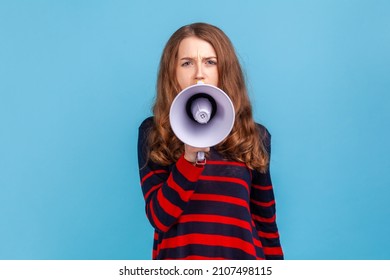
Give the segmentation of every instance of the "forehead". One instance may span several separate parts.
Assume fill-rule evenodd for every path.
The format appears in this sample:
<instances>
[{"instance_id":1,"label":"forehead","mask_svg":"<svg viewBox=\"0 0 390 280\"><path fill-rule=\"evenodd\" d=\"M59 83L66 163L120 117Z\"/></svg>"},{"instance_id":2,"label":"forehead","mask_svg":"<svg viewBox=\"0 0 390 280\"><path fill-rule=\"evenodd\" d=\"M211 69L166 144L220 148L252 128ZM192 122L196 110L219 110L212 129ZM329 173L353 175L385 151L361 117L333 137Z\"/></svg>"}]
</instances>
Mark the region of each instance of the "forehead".
<instances>
[{"instance_id":1,"label":"forehead","mask_svg":"<svg viewBox=\"0 0 390 280\"><path fill-rule=\"evenodd\" d=\"M179 47L178 52L178 56L179 58L184 57L196 57L200 56L205 57L216 57L216 53L212 45L208 42L204 40L194 36L193 36L185 38L181 41Z\"/></svg>"}]
</instances>

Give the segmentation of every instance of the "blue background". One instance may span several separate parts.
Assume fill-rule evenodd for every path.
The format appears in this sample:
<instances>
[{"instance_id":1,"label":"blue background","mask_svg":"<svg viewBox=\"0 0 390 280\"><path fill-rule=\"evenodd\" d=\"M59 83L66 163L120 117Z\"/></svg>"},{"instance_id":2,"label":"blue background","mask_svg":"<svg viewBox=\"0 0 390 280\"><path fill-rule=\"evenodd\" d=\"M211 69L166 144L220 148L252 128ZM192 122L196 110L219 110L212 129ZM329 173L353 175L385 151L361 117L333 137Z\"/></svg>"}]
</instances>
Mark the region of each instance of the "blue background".
<instances>
[{"instance_id":1,"label":"blue background","mask_svg":"<svg viewBox=\"0 0 390 280\"><path fill-rule=\"evenodd\" d=\"M139 183L136 148L138 128L141 121L149 115L155 92L157 68L162 49L171 34L182 25L199 21L209 22L222 28L234 43L246 74L256 120L267 126L273 136L272 176L277 198L278 222L286 259L390 259L390 129L390 1L309 0L287 1L98 1L0 0L0 259L150 259L153 231L144 214L144 203Z\"/></svg>"}]
</instances>

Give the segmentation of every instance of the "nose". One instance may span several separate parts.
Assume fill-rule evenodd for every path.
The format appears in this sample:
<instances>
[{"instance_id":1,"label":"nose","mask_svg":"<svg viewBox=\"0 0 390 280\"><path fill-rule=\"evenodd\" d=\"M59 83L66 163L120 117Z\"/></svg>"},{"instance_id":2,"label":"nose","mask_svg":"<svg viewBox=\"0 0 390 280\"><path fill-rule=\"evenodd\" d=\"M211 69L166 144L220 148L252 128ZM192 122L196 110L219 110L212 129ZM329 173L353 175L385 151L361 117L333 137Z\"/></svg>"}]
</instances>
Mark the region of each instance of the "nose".
<instances>
[{"instance_id":1,"label":"nose","mask_svg":"<svg viewBox=\"0 0 390 280\"><path fill-rule=\"evenodd\" d=\"M203 66L201 61L198 61L195 75L195 78L197 81L204 80L205 76L204 78L204 71Z\"/></svg>"}]
</instances>

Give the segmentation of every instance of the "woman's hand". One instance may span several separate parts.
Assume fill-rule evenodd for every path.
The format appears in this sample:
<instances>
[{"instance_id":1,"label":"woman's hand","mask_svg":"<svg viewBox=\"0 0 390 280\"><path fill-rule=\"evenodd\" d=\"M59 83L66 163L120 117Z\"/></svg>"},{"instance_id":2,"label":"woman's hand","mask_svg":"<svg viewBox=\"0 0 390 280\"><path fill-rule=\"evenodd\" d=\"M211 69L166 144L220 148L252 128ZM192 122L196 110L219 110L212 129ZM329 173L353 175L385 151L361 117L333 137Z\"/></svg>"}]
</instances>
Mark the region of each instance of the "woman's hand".
<instances>
[{"instance_id":1,"label":"woman's hand","mask_svg":"<svg viewBox=\"0 0 390 280\"><path fill-rule=\"evenodd\" d=\"M192 163L195 163L197 158L197 153L200 152L209 152L210 150L210 148L199 148L193 147L189 145L185 144L185 147L184 158L188 161Z\"/></svg>"}]
</instances>

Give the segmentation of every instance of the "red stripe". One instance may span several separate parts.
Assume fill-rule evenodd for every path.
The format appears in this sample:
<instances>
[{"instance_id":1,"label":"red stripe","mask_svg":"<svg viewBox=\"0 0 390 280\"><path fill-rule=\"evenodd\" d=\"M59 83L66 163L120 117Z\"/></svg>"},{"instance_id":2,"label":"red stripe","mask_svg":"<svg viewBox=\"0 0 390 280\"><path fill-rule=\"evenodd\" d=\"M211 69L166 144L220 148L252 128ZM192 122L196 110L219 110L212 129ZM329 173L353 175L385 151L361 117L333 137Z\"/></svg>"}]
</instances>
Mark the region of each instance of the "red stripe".
<instances>
[{"instance_id":1,"label":"red stripe","mask_svg":"<svg viewBox=\"0 0 390 280\"><path fill-rule=\"evenodd\" d=\"M214 201L223 202L233 204L244 207L247 209L249 208L247 201L246 201L243 199L233 197L229 196L220 195L212 194L200 194L194 193L191 198L191 200L195 200Z\"/></svg>"},{"instance_id":2,"label":"red stripe","mask_svg":"<svg viewBox=\"0 0 390 280\"><path fill-rule=\"evenodd\" d=\"M264 191L268 190L272 190L272 185L266 186L264 186L252 184L252 188L253 187L256 189Z\"/></svg>"},{"instance_id":3,"label":"red stripe","mask_svg":"<svg viewBox=\"0 0 390 280\"><path fill-rule=\"evenodd\" d=\"M254 245L260 248L262 248L263 247L261 241L258 239L253 238L253 241Z\"/></svg>"},{"instance_id":4,"label":"red stripe","mask_svg":"<svg viewBox=\"0 0 390 280\"><path fill-rule=\"evenodd\" d=\"M157 174L167 173L167 171L165 170L155 170L153 171L152 171L145 175L141 180L141 185L143 184L145 180L146 180L150 177Z\"/></svg>"},{"instance_id":5,"label":"red stripe","mask_svg":"<svg viewBox=\"0 0 390 280\"><path fill-rule=\"evenodd\" d=\"M152 250L152 259L156 259L158 254L157 251L158 250Z\"/></svg>"},{"instance_id":6,"label":"red stripe","mask_svg":"<svg viewBox=\"0 0 390 280\"><path fill-rule=\"evenodd\" d=\"M145 195L145 199L146 201L152 192L153 192L162 186L163 183L160 183L160 184L153 186Z\"/></svg>"},{"instance_id":7,"label":"red stripe","mask_svg":"<svg viewBox=\"0 0 390 280\"><path fill-rule=\"evenodd\" d=\"M194 222L215 223L225 224L232 225L246 229L250 231L252 230L251 225L248 224L248 222L235 218L217 215L199 214L191 214L189 215L184 215L179 218L179 223Z\"/></svg>"},{"instance_id":8,"label":"red stripe","mask_svg":"<svg viewBox=\"0 0 390 280\"><path fill-rule=\"evenodd\" d=\"M275 215L270 218L267 218L252 214L253 219L256 221L268 223L272 223L275 222L276 218L276 216Z\"/></svg>"},{"instance_id":9,"label":"red stripe","mask_svg":"<svg viewBox=\"0 0 390 280\"><path fill-rule=\"evenodd\" d=\"M183 154L183 156L180 157L176 164L177 169L185 178L191 182L196 182L198 179L204 168L202 167L203 168L196 167L185 159Z\"/></svg>"},{"instance_id":10,"label":"red stripe","mask_svg":"<svg viewBox=\"0 0 390 280\"><path fill-rule=\"evenodd\" d=\"M260 202L253 199L249 200L254 204L262 207L269 207L275 204L275 200L274 200L267 202Z\"/></svg>"},{"instance_id":11,"label":"red stripe","mask_svg":"<svg viewBox=\"0 0 390 280\"><path fill-rule=\"evenodd\" d=\"M283 255L283 252L281 247L263 247L265 255Z\"/></svg>"},{"instance_id":12,"label":"red stripe","mask_svg":"<svg viewBox=\"0 0 390 280\"><path fill-rule=\"evenodd\" d=\"M249 187L245 180L231 177L213 176L200 176L201 181L202 180L211 181L223 182L230 183L234 183L239 184L243 186L249 191Z\"/></svg>"},{"instance_id":13,"label":"red stripe","mask_svg":"<svg viewBox=\"0 0 390 280\"><path fill-rule=\"evenodd\" d=\"M149 205L149 208L152 219L156 227L161 230L161 231L166 232L169 228L161 223L157 217L154 212L153 205L153 200L152 200Z\"/></svg>"},{"instance_id":14,"label":"red stripe","mask_svg":"<svg viewBox=\"0 0 390 280\"><path fill-rule=\"evenodd\" d=\"M180 185L179 185L173 180L173 176L170 176L167 181L168 186L177 192L180 197L182 200L187 202L194 191L193 190L189 191L186 191L182 189Z\"/></svg>"},{"instance_id":15,"label":"red stripe","mask_svg":"<svg viewBox=\"0 0 390 280\"><path fill-rule=\"evenodd\" d=\"M210 161L212 160L206 162L208 163L206 164L211 165L209 164L214 165L229 165L234 166L247 167L245 163L238 162L224 161Z\"/></svg>"},{"instance_id":16,"label":"red stripe","mask_svg":"<svg viewBox=\"0 0 390 280\"><path fill-rule=\"evenodd\" d=\"M165 212L174 217L178 217L182 212L182 209L172 203L164 196L162 192L159 192L157 196L157 199L159 204L163 209Z\"/></svg>"},{"instance_id":17,"label":"red stripe","mask_svg":"<svg viewBox=\"0 0 390 280\"><path fill-rule=\"evenodd\" d=\"M196 214L192 214L190 215L184 215L179 218L179 223L194 222L214 223L225 224L231 225L243 228L249 231L252 231L251 225L247 222L239 219L223 216L218 215ZM253 241L254 245L261 248L262 246L261 242L257 239L253 238Z\"/></svg>"},{"instance_id":18,"label":"red stripe","mask_svg":"<svg viewBox=\"0 0 390 280\"><path fill-rule=\"evenodd\" d=\"M239 249L251 255L256 256L255 249L252 244L241 239L236 237L230 237L221 235L203 234L187 234L179 236L165 239L161 243L160 249L176 248L182 246L193 244L205 245L212 246L223 246L223 247Z\"/></svg>"},{"instance_id":19,"label":"red stripe","mask_svg":"<svg viewBox=\"0 0 390 280\"><path fill-rule=\"evenodd\" d=\"M279 234L278 232L268 233L260 231L258 231L258 235L263 238L268 238L270 239L275 238L279 238Z\"/></svg>"}]
</instances>

